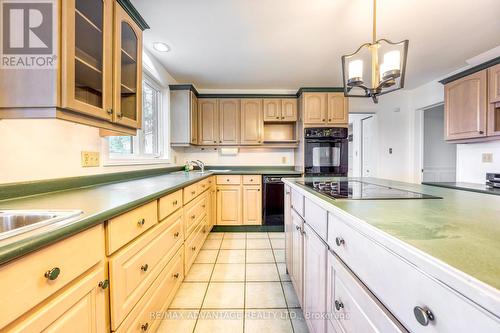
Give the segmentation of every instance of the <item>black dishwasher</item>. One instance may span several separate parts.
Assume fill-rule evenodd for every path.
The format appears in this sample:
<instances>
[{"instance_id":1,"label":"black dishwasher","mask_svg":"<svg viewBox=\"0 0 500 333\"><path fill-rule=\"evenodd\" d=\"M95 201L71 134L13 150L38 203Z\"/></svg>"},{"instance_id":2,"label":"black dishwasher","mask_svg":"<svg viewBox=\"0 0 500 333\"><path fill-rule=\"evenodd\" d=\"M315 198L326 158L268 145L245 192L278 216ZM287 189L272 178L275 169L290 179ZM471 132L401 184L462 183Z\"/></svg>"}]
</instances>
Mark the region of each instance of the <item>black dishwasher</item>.
<instances>
[{"instance_id":1,"label":"black dishwasher","mask_svg":"<svg viewBox=\"0 0 500 333\"><path fill-rule=\"evenodd\" d=\"M263 225L268 226L284 226L284 183L280 180L283 178L300 177L300 175L264 175L263 178L264 187L263 192Z\"/></svg>"}]
</instances>

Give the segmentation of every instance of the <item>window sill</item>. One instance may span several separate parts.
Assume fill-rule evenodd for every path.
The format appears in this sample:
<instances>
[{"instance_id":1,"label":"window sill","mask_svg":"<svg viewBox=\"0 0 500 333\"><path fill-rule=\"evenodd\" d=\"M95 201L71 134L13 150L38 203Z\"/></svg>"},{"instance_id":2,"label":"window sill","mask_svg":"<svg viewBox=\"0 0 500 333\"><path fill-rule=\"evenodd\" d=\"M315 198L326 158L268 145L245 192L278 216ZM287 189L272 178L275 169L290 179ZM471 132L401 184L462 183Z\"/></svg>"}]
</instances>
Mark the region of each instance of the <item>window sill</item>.
<instances>
[{"instance_id":1,"label":"window sill","mask_svg":"<svg viewBox=\"0 0 500 333\"><path fill-rule=\"evenodd\" d=\"M141 165L157 165L162 164L171 165L173 164L171 160L169 159L123 159L119 160L108 160L103 162L103 166L105 167L110 166L120 166Z\"/></svg>"}]
</instances>

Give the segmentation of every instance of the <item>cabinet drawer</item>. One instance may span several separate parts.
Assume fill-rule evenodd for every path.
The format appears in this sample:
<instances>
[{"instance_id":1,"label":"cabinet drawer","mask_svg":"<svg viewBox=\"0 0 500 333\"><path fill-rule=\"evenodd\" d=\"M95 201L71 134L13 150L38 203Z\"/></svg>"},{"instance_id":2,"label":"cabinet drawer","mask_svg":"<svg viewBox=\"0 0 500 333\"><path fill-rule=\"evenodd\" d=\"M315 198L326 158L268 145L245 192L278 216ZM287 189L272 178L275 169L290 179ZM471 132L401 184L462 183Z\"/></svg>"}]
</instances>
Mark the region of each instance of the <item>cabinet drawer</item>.
<instances>
[{"instance_id":1,"label":"cabinet drawer","mask_svg":"<svg viewBox=\"0 0 500 333\"><path fill-rule=\"evenodd\" d=\"M217 178L217 184L219 185L228 184L233 185L237 185L241 184L241 176L239 175L227 175L221 176L223 175L218 175Z\"/></svg>"},{"instance_id":2,"label":"cabinet drawer","mask_svg":"<svg viewBox=\"0 0 500 333\"><path fill-rule=\"evenodd\" d=\"M183 247L181 247L152 284L151 286L125 319L116 332L133 332L137 333L150 332L155 332L162 321L162 315L167 309L175 294L184 278L183 265ZM159 318L154 318L155 314L159 314Z\"/></svg>"},{"instance_id":3,"label":"cabinet drawer","mask_svg":"<svg viewBox=\"0 0 500 333\"><path fill-rule=\"evenodd\" d=\"M341 262L337 259L335 255L330 252L328 253L327 292L327 309L328 317L333 327L339 332L366 332L395 333L407 332L394 319L380 303Z\"/></svg>"},{"instance_id":4,"label":"cabinet drawer","mask_svg":"<svg viewBox=\"0 0 500 333\"><path fill-rule=\"evenodd\" d=\"M200 194L204 192L206 190L210 188L211 184L211 180L209 178L205 178L207 179L202 180L197 183L198 185L198 191Z\"/></svg>"},{"instance_id":5,"label":"cabinet drawer","mask_svg":"<svg viewBox=\"0 0 500 333\"><path fill-rule=\"evenodd\" d=\"M184 188L183 191L183 204L185 205L196 197L199 193L199 187L198 183L195 183Z\"/></svg>"},{"instance_id":6,"label":"cabinet drawer","mask_svg":"<svg viewBox=\"0 0 500 333\"><path fill-rule=\"evenodd\" d=\"M304 196L298 192L292 189L291 192L291 205L294 210L303 218L304 218Z\"/></svg>"},{"instance_id":7,"label":"cabinet drawer","mask_svg":"<svg viewBox=\"0 0 500 333\"><path fill-rule=\"evenodd\" d=\"M104 332L110 328L107 325L106 310L107 304L106 300L107 290L100 288L99 283L105 280L104 265L100 264L70 285L64 292L27 313L11 324L3 329L2 332L14 332L18 333L39 332L51 332L55 333L78 332Z\"/></svg>"},{"instance_id":8,"label":"cabinet drawer","mask_svg":"<svg viewBox=\"0 0 500 333\"><path fill-rule=\"evenodd\" d=\"M417 333L468 332L496 332L500 326L500 320L494 318L467 299L440 282L425 274L409 262L347 225L344 221L330 213L329 220L333 228L329 228L329 242L335 252L383 304L409 331ZM436 319L427 326L422 326L416 319L414 312L415 306L430 310ZM337 246L337 237L339 241Z\"/></svg>"},{"instance_id":9,"label":"cabinet drawer","mask_svg":"<svg viewBox=\"0 0 500 333\"><path fill-rule=\"evenodd\" d=\"M102 224L92 228L30 254L0 267L0 304L7 305L2 307L0 318L0 328L4 326L32 308L62 288L104 259L104 233ZM53 281L44 276L51 270L54 274L58 268L60 273Z\"/></svg>"},{"instance_id":10,"label":"cabinet drawer","mask_svg":"<svg viewBox=\"0 0 500 333\"><path fill-rule=\"evenodd\" d=\"M207 234L206 227L206 217L201 223L199 223L191 235L186 239L185 244L185 272L188 272L203 244L205 237L206 232Z\"/></svg>"},{"instance_id":11,"label":"cabinet drawer","mask_svg":"<svg viewBox=\"0 0 500 333\"><path fill-rule=\"evenodd\" d=\"M113 255L109 261L109 269L110 281L112 286L110 295L111 305L111 324L112 330L116 329L122 321L143 295L160 272L180 246L183 240L183 225L182 212L177 212L162 223L151 229L145 234Z\"/></svg>"},{"instance_id":12,"label":"cabinet drawer","mask_svg":"<svg viewBox=\"0 0 500 333\"><path fill-rule=\"evenodd\" d=\"M305 222L310 225L319 236L325 241L327 240L327 220L328 218L327 211L316 204L307 198L305 198L304 203L304 208Z\"/></svg>"},{"instance_id":13,"label":"cabinet drawer","mask_svg":"<svg viewBox=\"0 0 500 333\"><path fill-rule=\"evenodd\" d=\"M183 201L182 190L180 190L163 197L159 199L158 205L159 211L159 222L165 218L174 212L178 209L183 206Z\"/></svg>"},{"instance_id":14,"label":"cabinet drawer","mask_svg":"<svg viewBox=\"0 0 500 333\"><path fill-rule=\"evenodd\" d=\"M157 212L158 214L157 201L153 201L140 207L112 219L107 222L106 229L106 234L107 254L110 255L126 244L134 239L146 231L153 226L158 223Z\"/></svg>"},{"instance_id":15,"label":"cabinet drawer","mask_svg":"<svg viewBox=\"0 0 500 333\"><path fill-rule=\"evenodd\" d=\"M209 203L208 200L208 192L198 198L194 200L184 207L184 223L185 239L189 236L202 219L206 216Z\"/></svg>"},{"instance_id":16,"label":"cabinet drawer","mask_svg":"<svg viewBox=\"0 0 500 333\"><path fill-rule=\"evenodd\" d=\"M243 178L243 184L246 185L261 185L261 176L259 175L244 175Z\"/></svg>"}]
</instances>

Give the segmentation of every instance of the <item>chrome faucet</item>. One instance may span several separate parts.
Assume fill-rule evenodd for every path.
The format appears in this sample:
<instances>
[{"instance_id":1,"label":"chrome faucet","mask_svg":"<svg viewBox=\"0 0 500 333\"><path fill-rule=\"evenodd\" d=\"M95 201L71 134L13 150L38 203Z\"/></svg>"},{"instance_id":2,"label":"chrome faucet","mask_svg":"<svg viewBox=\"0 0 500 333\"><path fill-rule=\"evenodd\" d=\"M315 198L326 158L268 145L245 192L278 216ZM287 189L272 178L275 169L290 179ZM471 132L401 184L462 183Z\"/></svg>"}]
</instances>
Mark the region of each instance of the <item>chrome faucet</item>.
<instances>
[{"instance_id":1,"label":"chrome faucet","mask_svg":"<svg viewBox=\"0 0 500 333\"><path fill-rule=\"evenodd\" d=\"M200 168L202 174L203 173L204 173L205 168L205 164L200 160L195 160L190 162L190 163L194 164Z\"/></svg>"}]
</instances>

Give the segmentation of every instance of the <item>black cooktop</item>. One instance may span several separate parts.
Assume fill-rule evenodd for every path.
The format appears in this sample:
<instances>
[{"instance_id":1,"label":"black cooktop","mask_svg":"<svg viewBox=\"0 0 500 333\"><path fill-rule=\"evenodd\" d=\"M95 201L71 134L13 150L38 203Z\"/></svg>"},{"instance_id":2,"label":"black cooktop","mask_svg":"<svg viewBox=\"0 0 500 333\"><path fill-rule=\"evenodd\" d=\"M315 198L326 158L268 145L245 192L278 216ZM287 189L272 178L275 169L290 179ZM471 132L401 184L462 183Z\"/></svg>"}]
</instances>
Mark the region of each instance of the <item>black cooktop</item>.
<instances>
[{"instance_id":1,"label":"black cooktop","mask_svg":"<svg viewBox=\"0 0 500 333\"><path fill-rule=\"evenodd\" d=\"M442 199L442 198L421 193L398 189L386 186L378 185L362 181L352 180L324 181L317 180L312 181L297 181L297 182L331 198L338 199L367 200L400 199Z\"/></svg>"}]
</instances>

